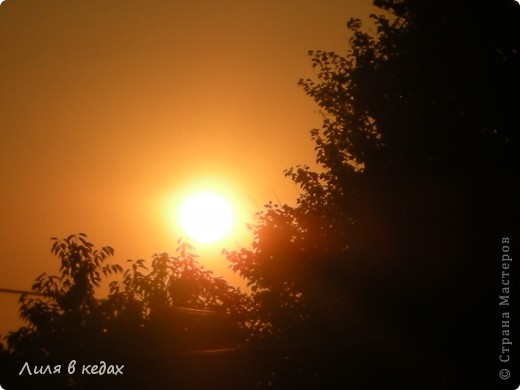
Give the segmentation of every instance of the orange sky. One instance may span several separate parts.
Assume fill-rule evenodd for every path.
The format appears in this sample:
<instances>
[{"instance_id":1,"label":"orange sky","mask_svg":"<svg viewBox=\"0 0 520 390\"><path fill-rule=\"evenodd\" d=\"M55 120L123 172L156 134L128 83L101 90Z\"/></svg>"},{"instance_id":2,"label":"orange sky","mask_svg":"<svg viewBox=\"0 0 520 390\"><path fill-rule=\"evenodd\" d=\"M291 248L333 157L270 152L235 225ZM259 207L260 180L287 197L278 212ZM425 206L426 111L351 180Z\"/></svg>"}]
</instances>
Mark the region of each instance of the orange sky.
<instances>
[{"instance_id":1,"label":"orange sky","mask_svg":"<svg viewBox=\"0 0 520 390\"><path fill-rule=\"evenodd\" d=\"M124 262L127 258L150 258L154 252L173 252L180 233L167 215L174 201L197 186L215 186L227 193L241 210L242 224L251 220L249 216L269 200L293 203L298 191L282 174L283 169L298 164L312 164L315 158L308 131L322 122L316 106L297 85L298 78L314 76L307 53L309 49L335 50L342 54L348 49L345 24L350 16L365 17L372 11L369 0L342 1L252 0L124 0L6 0L0 7L0 288L28 289L38 273L55 270L56 263L50 255L50 237L85 231L96 245L112 245L116 250L116 261ZM0 295L0 334L10 327L16 314L16 296ZM226 276L227 265L216 249L200 251L202 263ZM225 247L248 246L247 236L235 236Z\"/></svg>"}]
</instances>

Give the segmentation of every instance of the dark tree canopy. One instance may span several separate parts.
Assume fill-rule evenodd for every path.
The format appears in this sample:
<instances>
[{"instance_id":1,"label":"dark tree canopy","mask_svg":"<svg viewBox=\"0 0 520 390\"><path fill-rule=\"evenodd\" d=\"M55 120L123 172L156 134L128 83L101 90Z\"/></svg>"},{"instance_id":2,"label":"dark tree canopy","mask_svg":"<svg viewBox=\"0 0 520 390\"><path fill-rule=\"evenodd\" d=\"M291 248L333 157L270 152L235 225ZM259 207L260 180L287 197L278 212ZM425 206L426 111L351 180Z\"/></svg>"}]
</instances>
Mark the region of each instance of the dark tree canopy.
<instances>
[{"instance_id":1,"label":"dark tree canopy","mask_svg":"<svg viewBox=\"0 0 520 390\"><path fill-rule=\"evenodd\" d=\"M310 51L316 78L299 81L305 92L319 105L323 116L323 127L311 131L319 170L297 165L285 173L302 188L296 206L270 204L257 216L253 249L228 254L234 268L249 281L264 317L269 319L272 337L341 351L331 357L331 361L353 354L353 344L361 342L377 356L352 365L352 372L361 371L378 358L382 366L395 366L381 377L397 379L402 386L416 386L435 369L443 373L432 379L431 386L472 387L496 380L494 348L500 343L500 321L489 318L496 310L499 283L497 257L503 236L512 235L517 208L514 199L516 157L513 147L520 124L520 7L512 1L437 1L392 0L374 2L382 10L371 18L376 27L367 28L358 20L349 21L350 49L345 56L323 51ZM346 383L343 371L312 360L305 371L317 374L317 383ZM415 372L407 378L399 365ZM486 376L475 378L473 372L482 369ZM477 345L483 334L492 335Z\"/></svg>"},{"instance_id":2,"label":"dark tree canopy","mask_svg":"<svg viewBox=\"0 0 520 390\"><path fill-rule=\"evenodd\" d=\"M8 365L10 376L2 371L2 385L25 386L29 388L46 385L50 388L90 388L94 386L103 388L135 386L161 388L169 388L173 384L197 383L196 374L190 364L180 365L177 359L184 354L206 349L238 347L249 331L244 320L249 306L249 299L241 292L199 265L190 245L180 241L176 257L164 253L154 255L148 269L145 260L130 261L130 268L125 270L118 264L106 264L114 252L108 245L97 250L84 234L67 236L64 240L53 239L52 251L60 260L60 274L56 276L41 274L32 287L33 294L20 297L20 315L28 324L7 336L7 351L3 351L2 359L9 353ZM125 375L112 381L104 377L96 378L81 374L80 369L73 375L67 375L67 364L74 359L80 364L96 364L102 360L128 366ZM25 374L14 379L26 361L33 365L63 365L61 374L35 377ZM157 369L158 361L169 369ZM108 295L103 297L102 288L108 289Z\"/></svg>"}]
</instances>

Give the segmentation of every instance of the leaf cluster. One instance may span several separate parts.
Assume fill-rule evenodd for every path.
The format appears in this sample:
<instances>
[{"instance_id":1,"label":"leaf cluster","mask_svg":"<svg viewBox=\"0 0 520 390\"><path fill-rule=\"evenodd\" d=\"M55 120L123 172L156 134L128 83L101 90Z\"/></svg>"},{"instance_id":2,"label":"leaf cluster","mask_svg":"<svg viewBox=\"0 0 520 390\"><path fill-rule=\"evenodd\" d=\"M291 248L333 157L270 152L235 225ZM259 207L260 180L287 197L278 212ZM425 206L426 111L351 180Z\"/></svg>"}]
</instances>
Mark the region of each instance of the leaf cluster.
<instances>
[{"instance_id":1,"label":"leaf cluster","mask_svg":"<svg viewBox=\"0 0 520 390\"><path fill-rule=\"evenodd\" d=\"M190 245L180 241L175 256L171 256L166 253L155 254L148 265L144 259L128 261L130 267L125 269L117 263L108 263L109 258L114 255L114 250L108 245L97 250L84 233L60 239L53 238L51 251L60 261L59 275L39 275L32 287L32 293L20 297L20 315L28 324L9 334L6 339L9 351L15 355L57 359L81 356L92 357L107 356L116 352L122 355L148 355L150 348L170 354L174 351L213 347L220 345L237 345L241 340L241 332L246 329L244 317L248 303L247 297L220 277L216 277L198 263ZM101 291L107 288L108 296L101 298Z\"/></svg>"}]
</instances>

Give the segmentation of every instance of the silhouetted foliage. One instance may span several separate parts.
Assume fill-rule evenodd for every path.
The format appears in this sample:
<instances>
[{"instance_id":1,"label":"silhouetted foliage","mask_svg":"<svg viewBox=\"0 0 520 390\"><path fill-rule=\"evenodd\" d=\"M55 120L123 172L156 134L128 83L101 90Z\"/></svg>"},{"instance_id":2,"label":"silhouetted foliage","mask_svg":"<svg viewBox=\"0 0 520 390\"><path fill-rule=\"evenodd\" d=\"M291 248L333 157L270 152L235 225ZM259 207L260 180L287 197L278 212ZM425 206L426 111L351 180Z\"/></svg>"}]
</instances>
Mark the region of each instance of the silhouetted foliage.
<instances>
[{"instance_id":1,"label":"silhouetted foliage","mask_svg":"<svg viewBox=\"0 0 520 390\"><path fill-rule=\"evenodd\" d=\"M360 20L349 20L350 48L346 56L320 51L309 52L317 78L299 81L305 92L317 102L323 115L323 127L311 131L316 151L317 171L301 165L287 170L285 174L302 188L296 206L268 204L257 216L252 249L227 253L233 268L249 281L258 310L273 338L315 347L291 355L288 361L300 361L291 368L293 383L328 387L394 384L397 388L422 386L421 380L431 381L427 386L469 388L494 382L496 360L492 350L499 344L499 320L493 321L481 313L495 313L499 283L497 258L502 236L510 236L517 211L512 190L516 158L513 147L519 124L520 7L510 1L439 1L392 0L375 2L383 14L371 16L375 28L364 29ZM381 367L379 379L363 377L373 366ZM357 353L360 358L348 367L337 362L350 359ZM477 346L475 342L482 334L493 335ZM476 368L485 370L485 377L473 377ZM305 352L309 358L301 362L300 354ZM432 378L432 370L443 373Z\"/></svg>"},{"instance_id":2,"label":"silhouetted foliage","mask_svg":"<svg viewBox=\"0 0 520 390\"><path fill-rule=\"evenodd\" d=\"M55 357L64 351L73 352L84 351L92 347L91 338L101 334L105 326L104 318L100 312L101 304L95 296L95 289L101 286L102 276L120 273L123 268L117 264L105 264L106 260L115 253L111 247L106 246L97 251L84 234L69 236L63 240L53 238L52 253L60 259L60 276L41 274L31 288L38 297L22 295L20 299L20 315L29 325L9 334L7 340L11 349L18 353L30 355L37 359L49 356Z\"/></svg>"},{"instance_id":3,"label":"silhouetted foliage","mask_svg":"<svg viewBox=\"0 0 520 390\"><path fill-rule=\"evenodd\" d=\"M176 257L166 253L154 254L149 270L144 260L129 261L131 267L125 270L118 264L106 263L115 250L106 246L97 250L84 234L69 236L63 240L53 239L52 251L60 260L60 276L41 274L32 287L33 295L24 294L20 299L20 315L28 324L6 336L8 351L2 351L2 358L8 362L11 377L3 385L45 386L81 388L140 385L144 387L167 388L176 383L182 385L199 383L192 363L181 363L183 354L194 353L198 350L238 347L247 328L246 318L249 302L245 295L198 264L189 244L179 241ZM114 364L125 364L128 368L121 378L91 377L80 372L81 363L95 364L101 361ZM60 375L47 375L33 378L26 372L14 381L13 376L21 370L26 361L32 366L63 365ZM67 372L67 363L77 359L79 370L70 376ZM104 288L108 288L108 295L103 298L99 296Z\"/></svg>"},{"instance_id":4,"label":"silhouetted foliage","mask_svg":"<svg viewBox=\"0 0 520 390\"><path fill-rule=\"evenodd\" d=\"M156 254L152 257L151 270L147 270L144 260L130 261L132 267L126 270L121 281L116 280L110 283L110 293L104 304L105 316L118 332L127 332L131 329L141 332L144 337L156 338L160 346L154 350L155 356L161 349L165 353L169 353L173 350L193 350L199 348L237 346L240 340L241 332L245 330L244 314L247 309L247 297L237 289L231 286L222 278L213 276L211 271L204 270L196 261L190 245L181 241L177 250L178 256L170 256L166 253Z\"/></svg>"}]
</instances>

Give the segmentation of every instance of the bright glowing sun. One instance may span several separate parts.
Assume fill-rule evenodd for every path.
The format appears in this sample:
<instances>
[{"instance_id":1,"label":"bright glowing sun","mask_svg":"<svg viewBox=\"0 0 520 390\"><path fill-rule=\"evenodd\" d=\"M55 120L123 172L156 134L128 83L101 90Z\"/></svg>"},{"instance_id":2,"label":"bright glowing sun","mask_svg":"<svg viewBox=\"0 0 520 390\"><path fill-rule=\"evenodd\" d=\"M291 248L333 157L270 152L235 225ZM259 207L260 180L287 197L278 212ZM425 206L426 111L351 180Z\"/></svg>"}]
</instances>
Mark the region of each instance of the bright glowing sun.
<instances>
[{"instance_id":1,"label":"bright glowing sun","mask_svg":"<svg viewBox=\"0 0 520 390\"><path fill-rule=\"evenodd\" d=\"M230 231L233 224L233 212L228 202L222 197L212 192L201 192L190 196L181 204L179 212L179 222L184 232L192 239L201 243L213 243L225 237Z\"/></svg>"}]
</instances>

